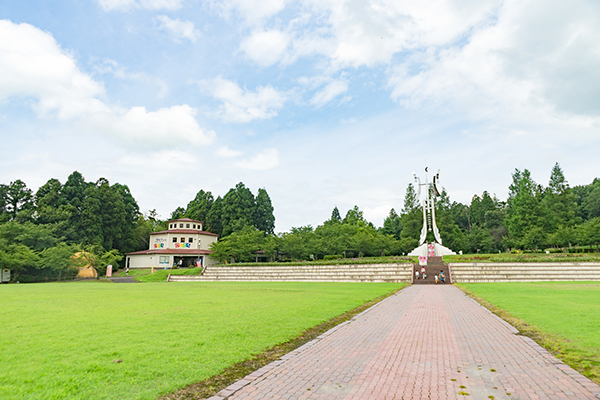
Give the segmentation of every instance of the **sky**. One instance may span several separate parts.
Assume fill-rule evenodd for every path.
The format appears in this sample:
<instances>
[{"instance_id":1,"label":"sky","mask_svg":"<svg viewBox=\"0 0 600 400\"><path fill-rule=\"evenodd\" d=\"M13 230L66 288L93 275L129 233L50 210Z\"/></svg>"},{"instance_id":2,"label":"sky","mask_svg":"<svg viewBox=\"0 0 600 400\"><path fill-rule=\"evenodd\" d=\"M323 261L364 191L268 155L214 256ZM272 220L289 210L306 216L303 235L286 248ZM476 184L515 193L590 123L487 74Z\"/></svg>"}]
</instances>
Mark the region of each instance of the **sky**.
<instances>
[{"instance_id":1,"label":"sky","mask_svg":"<svg viewBox=\"0 0 600 400\"><path fill-rule=\"evenodd\" d=\"M164 219L178 206L185 207L200 189L222 196L240 181L255 193L264 187L272 198L278 233L298 226L323 224L337 205L342 215L356 204L375 226L380 226L392 207L401 211L407 185L413 181L413 171L425 180L425 167L440 172L440 182L452 200L467 204L485 190L506 201L514 169L529 169L537 182L547 186L552 167L558 162L571 186L590 184L600 173L600 5L599 1L399 0L0 0L0 184L21 179L34 191L53 177L64 183L75 169L92 183L101 177L129 186L143 213L153 209Z\"/></svg>"}]
</instances>

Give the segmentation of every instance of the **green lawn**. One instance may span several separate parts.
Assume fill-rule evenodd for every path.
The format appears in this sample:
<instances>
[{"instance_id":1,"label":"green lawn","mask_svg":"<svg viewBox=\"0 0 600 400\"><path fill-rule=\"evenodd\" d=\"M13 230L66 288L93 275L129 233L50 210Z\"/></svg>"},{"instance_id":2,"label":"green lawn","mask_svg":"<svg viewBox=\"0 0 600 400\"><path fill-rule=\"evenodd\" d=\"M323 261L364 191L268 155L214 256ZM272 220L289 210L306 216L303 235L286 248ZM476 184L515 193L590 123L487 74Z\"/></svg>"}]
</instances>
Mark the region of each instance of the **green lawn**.
<instances>
[{"instance_id":1,"label":"green lawn","mask_svg":"<svg viewBox=\"0 0 600 400\"><path fill-rule=\"evenodd\" d=\"M390 283L258 283L214 282L121 284L94 281L90 282L0 285L0 399L150 399L221 372L224 368L260 352L270 346L290 340L309 328L402 286Z\"/></svg>"},{"instance_id":2,"label":"green lawn","mask_svg":"<svg viewBox=\"0 0 600 400\"><path fill-rule=\"evenodd\" d=\"M539 283L496 283L460 284L460 286L534 327L533 336L571 365L596 381L600 382L600 282L541 282ZM523 325L522 329L526 330L529 328ZM517 325L520 321L514 321Z\"/></svg>"}]
</instances>

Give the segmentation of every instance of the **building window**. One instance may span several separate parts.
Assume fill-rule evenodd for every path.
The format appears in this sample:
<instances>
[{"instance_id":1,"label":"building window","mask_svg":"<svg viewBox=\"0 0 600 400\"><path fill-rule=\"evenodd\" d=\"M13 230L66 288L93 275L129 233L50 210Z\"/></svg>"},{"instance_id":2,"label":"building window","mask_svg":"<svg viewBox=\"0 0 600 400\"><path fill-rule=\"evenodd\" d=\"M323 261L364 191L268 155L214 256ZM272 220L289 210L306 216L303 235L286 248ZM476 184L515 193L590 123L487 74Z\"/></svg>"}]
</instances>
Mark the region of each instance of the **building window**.
<instances>
[{"instance_id":1,"label":"building window","mask_svg":"<svg viewBox=\"0 0 600 400\"><path fill-rule=\"evenodd\" d=\"M183 228L183 223L180 223L180 228Z\"/></svg>"},{"instance_id":2,"label":"building window","mask_svg":"<svg viewBox=\"0 0 600 400\"><path fill-rule=\"evenodd\" d=\"M161 264L167 264L169 261L169 256L160 256L159 259Z\"/></svg>"},{"instance_id":3,"label":"building window","mask_svg":"<svg viewBox=\"0 0 600 400\"><path fill-rule=\"evenodd\" d=\"M181 243L185 243L185 238L183 237L181 237L180 241Z\"/></svg>"},{"instance_id":4,"label":"building window","mask_svg":"<svg viewBox=\"0 0 600 400\"><path fill-rule=\"evenodd\" d=\"M190 224L186 224L186 228L190 228Z\"/></svg>"},{"instance_id":5,"label":"building window","mask_svg":"<svg viewBox=\"0 0 600 400\"><path fill-rule=\"evenodd\" d=\"M188 243L193 243L193 238L190 237L188 241L190 242Z\"/></svg>"},{"instance_id":6,"label":"building window","mask_svg":"<svg viewBox=\"0 0 600 400\"><path fill-rule=\"evenodd\" d=\"M193 225L193 229L196 229L196 225L194 223Z\"/></svg>"},{"instance_id":7,"label":"building window","mask_svg":"<svg viewBox=\"0 0 600 400\"><path fill-rule=\"evenodd\" d=\"M177 238L175 237L173 237L173 243L176 243L177 242Z\"/></svg>"}]
</instances>

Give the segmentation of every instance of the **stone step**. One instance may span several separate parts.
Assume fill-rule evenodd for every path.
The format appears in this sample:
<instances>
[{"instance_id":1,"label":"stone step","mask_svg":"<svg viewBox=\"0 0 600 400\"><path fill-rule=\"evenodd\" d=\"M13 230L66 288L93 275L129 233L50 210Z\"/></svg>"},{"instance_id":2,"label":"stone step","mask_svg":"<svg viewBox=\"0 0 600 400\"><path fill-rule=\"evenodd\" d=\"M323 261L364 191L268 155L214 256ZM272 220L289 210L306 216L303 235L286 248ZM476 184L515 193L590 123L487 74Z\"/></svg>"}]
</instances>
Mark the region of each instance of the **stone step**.
<instances>
[{"instance_id":1,"label":"stone step","mask_svg":"<svg viewBox=\"0 0 600 400\"><path fill-rule=\"evenodd\" d=\"M178 275L170 276L169 281L213 281L217 280L238 281L303 281L326 282L410 282L413 264L369 264L353 265L289 266L233 266L233 265L209 267L203 276L186 276Z\"/></svg>"},{"instance_id":2,"label":"stone step","mask_svg":"<svg viewBox=\"0 0 600 400\"><path fill-rule=\"evenodd\" d=\"M600 280L600 263L490 263L450 263L453 277L455 282L463 282L467 283L486 282L553 281Z\"/></svg>"}]
</instances>

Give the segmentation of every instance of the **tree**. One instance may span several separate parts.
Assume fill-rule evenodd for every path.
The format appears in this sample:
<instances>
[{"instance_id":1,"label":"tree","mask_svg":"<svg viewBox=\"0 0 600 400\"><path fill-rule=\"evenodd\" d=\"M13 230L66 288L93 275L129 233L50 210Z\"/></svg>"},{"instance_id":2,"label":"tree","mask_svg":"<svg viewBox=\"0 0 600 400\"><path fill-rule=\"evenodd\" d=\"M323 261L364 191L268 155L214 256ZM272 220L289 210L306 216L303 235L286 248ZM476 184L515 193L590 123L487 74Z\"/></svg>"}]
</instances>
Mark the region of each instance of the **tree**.
<instances>
[{"instance_id":1,"label":"tree","mask_svg":"<svg viewBox=\"0 0 600 400\"><path fill-rule=\"evenodd\" d=\"M400 236L400 250L406 254L418 246L420 234L423 222L422 211L419 206L419 200L412 183L409 183L406 190L402 212L400 217L401 219L402 230Z\"/></svg>"},{"instance_id":2,"label":"tree","mask_svg":"<svg viewBox=\"0 0 600 400\"><path fill-rule=\"evenodd\" d=\"M221 239L217 242L212 243L210 247L213 252L211 256L221 262L229 260L233 262L244 262L253 261L256 252L263 249L267 241L263 232L251 226L247 226L240 230L233 232L229 235Z\"/></svg>"},{"instance_id":3,"label":"tree","mask_svg":"<svg viewBox=\"0 0 600 400\"><path fill-rule=\"evenodd\" d=\"M81 242L84 237L85 239L85 227L82 226L81 217L85 201L85 189L90 185L86 183L83 177L78 171L74 171L68 178L62 188L62 201L66 204L65 209L69 214L68 226L66 228L66 232L67 240L74 242Z\"/></svg>"},{"instance_id":4,"label":"tree","mask_svg":"<svg viewBox=\"0 0 600 400\"><path fill-rule=\"evenodd\" d=\"M179 219L184 217L185 215L186 210L182 207L179 206L173 211L171 213L170 219L173 220Z\"/></svg>"},{"instance_id":5,"label":"tree","mask_svg":"<svg viewBox=\"0 0 600 400\"><path fill-rule=\"evenodd\" d=\"M578 212L577 208L576 197L570 188L558 163L556 163L552 170L549 184L543 199L543 206L545 209L545 214L544 225L545 231L550 233L555 231L560 227L571 227L580 222L577 216Z\"/></svg>"},{"instance_id":6,"label":"tree","mask_svg":"<svg viewBox=\"0 0 600 400\"><path fill-rule=\"evenodd\" d=\"M0 184L0 223L6 222L10 217L7 209L8 201L7 195L8 191L8 186L4 184Z\"/></svg>"},{"instance_id":7,"label":"tree","mask_svg":"<svg viewBox=\"0 0 600 400\"><path fill-rule=\"evenodd\" d=\"M585 245L595 245L597 251L600 251L599 247L600 245L600 217L596 217L587 221L581 225L577 229L577 234L580 244Z\"/></svg>"},{"instance_id":8,"label":"tree","mask_svg":"<svg viewBox=\"0 0 600 400\"><path fill-rule=\"evenodd\" d=\"M153 209L146 213L139 215L135 223L133 234L134 251L148 249L149 245L149 238L151 233L167 229L166 221L161 221L155 209Z\"/></svg>"},{"instance_id":9,"label":"tree","mask_svg":"<svg viewBox=\"0 0 600 400\"><path fill-rule=\"evenodd\" d=\"M404 214L408 214L420 208L419 200L412 184L413 183L409 183L406 190L404 202L404 206L401 213Z\"/></svg>"},{"instance_id":10,"label":"tree","mask_svg":"<svg viewBox=\"0 0 600 400\"><path fill-rule=\"evenodd\" d=\"M347 224L365 226L369 224L364 217L363 211L360 210L356 204L355 206L346 213L346 215L342 221L343 224Z\"/></svg>"},{"instance_id":11,"label":"tree","mask_svg":"<svg viewBox=\"0 0 600 400\"><path fill-rule=\"evenodd\" d=\"M273 213L274 209L272 205L270 197L265 189L259 189L255 200L256 206L255 218L254 225L257 229L266 233L267 234L273 234L275 225L275 217Z\"/></svg>"},{"instance_id":12,"label":"tree","mask_svg":"<svg viewBox=\"0 0 600 400\"><path fill-rule=\"evenodd\" d=\"M18 179L18 180L11 182L6 191L5 198L5 207L10 216L10 219L15 219L20 211L30 210L32 207L32 203L33 197L31 189L27 188L26 184L22 181Z\"/></svg>"},{"instance_id":13,"label":"tree","mask_svg":"<svg viewBox=\"0 0 600 400\"><path fill-rule=\"evenodd\" d=\"M74 245L68 245L65 243L59 243L57 246L48 248L42 251L39 256L40 266L43 268L59 272L59 276L58 278L60 281L64 273L71 269L75 269L77 265L72 256L78 251L78 247Z\"/></svg>"},{"instance_id":14,"label":"tree","mask_svg":"<svg viewBox=\"0 0 600 400\"><path fill-rule=\"evenodd\" d=\"M234 230L238 230L247 225L253 226L255 219L256 202L252 193L241 181L223 197L222 206L222 211L221 215L223 227L222 236L230 235Z\"/></svg>"},{"instance_id":15,"label":"tree","mask_svg":"<svg viewBox=\"0 0 600 400\"><path fill-rule=\"evenodd\" d=\"M325 221L325 224L332 224L341 223L342 221L342 219L339 210L337 206L335 206L332 212L331 217L329 220Z\"/></svg>"},{"instance_id":16,"label":"tree","mask_svg":"<svg viewBox=\"0 0 600 400\"><path fill-rule=\"evenodd\" d=\"M595 179L593 184L592 184L584 205L587 217L590 219L600 217L600 180Z\"/></svg>"},{"instance_id":17,"label":"tree","mask_svg":"<svg viewBox=\"0 0 600 400\"><path fill-rule=\"evenodd\" d=\"M529 171L526 169L522 172L516 169L513 175L513 181L509 188L510 189L507 208L506 225L508 229L509 235L513 243L525 243L521 241L527 233L533 229L543 225L542 217L543 211L541 203L542 192L540 187L534 182ZM539 236L537 229L534 234L530 234L530 239L534 238ZM535 243L531 239L524 242Z\"/></svg>"},{"instance_id":18,"label":"tree","mask_svg":"<svg viewBox=\"0 0 600 400\"><path fill-rule=\"evenodd\" d=\"M402 224L401 219L393 208L392 208L389 213L388 217L384 221L383 226L380 230L381 233L385 235L390 235L397 239L400 239L400 235L402 230Z\"/></svg>"},{"instance_id":19,"label":"tree","mask_svg":"<svg viewBox=\"0 0 600 400\"><path fill-rule=\"evenodd\" d=\"M207 216L207 225L204 229L208 231L216 234L221 235L223 230L222 211L222 199L219 195L213 203L209 212Z\"/></svg>"},{"instance_id":20,"label":"tree","mask_svg":"<svg viewBox=\"0 0 600 400\"><path fill-rule=\"evenodd\" d=\"M352 237L351 242L351 247L356 253L360 257L372 254L375 249L376 243L376 232L374 228L360 226L357 231Z\"/></svg>"},{"instance_id":21,"label":"tree","mask_svg":"<svg viewBox=\"0 0 600 400\"><path fill-rule=\"evenodd\" d=\"M185 217L193 219L204 222L207 222L209 213L214 201L214 197L210 191L206 192L204 190L200 190L192 201L188 203L187 207L185 211Z\"/></svg>"},{"instance_id":22,"label":"tree","mask_svg":"<svg viewBox=\"0 0 600 400\"><path fill-rule=\"evenodd\" d=\"M78 267L87 266L93 267L97 272L99 277L106 274L107 265L112 265L116 269L118 268L118 264L124 257L115 249L108 251L106 251L100 246L92 244L93 245L86 245L78 248L73 259L74 265Z\"/></svg>"}]
</instances>

